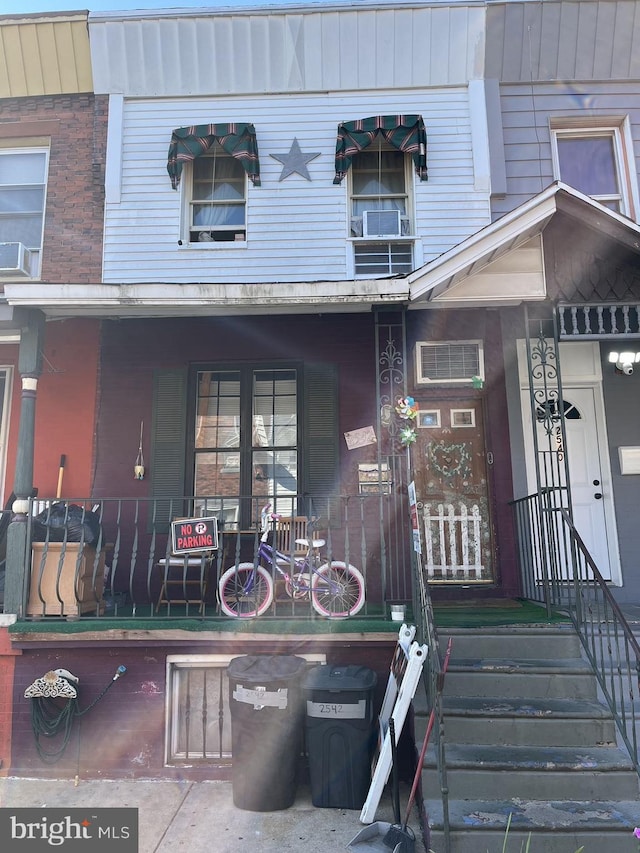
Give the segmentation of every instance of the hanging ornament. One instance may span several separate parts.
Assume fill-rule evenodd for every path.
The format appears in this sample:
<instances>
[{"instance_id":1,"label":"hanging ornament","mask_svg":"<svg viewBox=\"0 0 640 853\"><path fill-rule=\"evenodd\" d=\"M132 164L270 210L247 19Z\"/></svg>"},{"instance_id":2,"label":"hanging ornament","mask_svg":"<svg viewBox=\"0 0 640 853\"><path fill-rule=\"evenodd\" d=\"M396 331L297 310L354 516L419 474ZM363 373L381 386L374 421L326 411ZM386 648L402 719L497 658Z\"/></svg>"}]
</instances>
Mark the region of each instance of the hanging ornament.
<instances>
[{"instance_id":1,"label":"hanging ornament","mask_svg":"<svg viewBox=\"0 0 640 853\"><path fill-rule=\"evenodd\" d=\"M412 426L406 426L401 429L399 435L401 443L405 446L408 446L416 441L417 436L416 432Z\"/></svg>"},{"instance_id":2,"label":"hanging ornament","mask_svg":"<svg viewBox=\"0 0 640 853\"><path fill-rule=\"evenodd\" d=\"M396 413L403 419L408 420L415 420L417 416L418 408L413 397L408 396L403 398L398 398L395 408Z\"/></svg>"},{"instance_id":3,"label":"hanging ornament","mask_svg":"<svg viewBox=\"0 0 640 853\"><path fill-rule=\"evenodd\" d=\"M141 421L139 446L134 468L134 479L139 480L144 480L145 471L143 451L143 421Z\"/></svg>"}]
</instances>

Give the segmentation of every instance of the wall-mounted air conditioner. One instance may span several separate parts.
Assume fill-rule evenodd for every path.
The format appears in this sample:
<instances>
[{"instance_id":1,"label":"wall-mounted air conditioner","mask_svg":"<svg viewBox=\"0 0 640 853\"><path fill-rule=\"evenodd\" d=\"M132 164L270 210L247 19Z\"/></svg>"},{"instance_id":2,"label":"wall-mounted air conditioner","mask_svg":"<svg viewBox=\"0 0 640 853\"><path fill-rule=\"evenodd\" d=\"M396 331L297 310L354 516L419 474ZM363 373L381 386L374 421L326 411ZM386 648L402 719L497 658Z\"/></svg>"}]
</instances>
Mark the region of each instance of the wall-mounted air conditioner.
<instances>
[{"instance_id":1,"label":"wall-mounted air conditioner","mask_svg":"<svg viewBox=\"0 0 640 853\"><path fill-rule=\"evenodd\" d=\"M0 243L0 276L5 277L23 276L30 277L31 273L33 257L33 253L21 243L17 242Z\"/></svg>"},{"instance_id":2,"label":"wall-mounted air conditioner","mask_svg":"<svg viewBox=\"0 0 640 853\"><path fill-rule=\"evenodd\" d=\"M370 210L363 213L363 236L368 237L397 237L401 235L401 215L399 210Z\"/></svg>"}]
</instances>

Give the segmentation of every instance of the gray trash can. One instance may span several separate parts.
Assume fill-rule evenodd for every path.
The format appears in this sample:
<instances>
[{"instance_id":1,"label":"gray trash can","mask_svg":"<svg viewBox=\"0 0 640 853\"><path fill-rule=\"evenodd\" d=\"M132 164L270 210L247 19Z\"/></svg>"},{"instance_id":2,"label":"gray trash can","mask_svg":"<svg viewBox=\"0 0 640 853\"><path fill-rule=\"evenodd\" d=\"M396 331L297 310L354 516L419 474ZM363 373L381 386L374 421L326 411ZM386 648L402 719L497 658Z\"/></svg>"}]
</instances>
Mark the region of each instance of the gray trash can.
<instances>
[{"instance_id":1,"label":"gray trash can","mask_svg":"<svg viewBox=\"0 0 640 853\"><path fill-rule=\"evenodd\" d=\"M373 710L374 691L377 683L377 673L363 666L320 665L309 670L303 680L303 695L306 701L305 727L312 801L314 806L354 809L360 809L366 800L371 780L371 765L376 729Z\"/></svg>"},{"instance_id":2,"label":"gray trash can","mask_svg":"<svg viewBox=\"0 0 640 853\"><path fill-rule=\"evenodd\" d=\"M254 811L272 811L285 809L291 806L295 799L303 737L303 708L301 694L301 679L307 665L303 658L290 655L236 657L229 662L228 672L232 733L232 788L234 804L239 808Z\"/></svg>"}]
</instances>

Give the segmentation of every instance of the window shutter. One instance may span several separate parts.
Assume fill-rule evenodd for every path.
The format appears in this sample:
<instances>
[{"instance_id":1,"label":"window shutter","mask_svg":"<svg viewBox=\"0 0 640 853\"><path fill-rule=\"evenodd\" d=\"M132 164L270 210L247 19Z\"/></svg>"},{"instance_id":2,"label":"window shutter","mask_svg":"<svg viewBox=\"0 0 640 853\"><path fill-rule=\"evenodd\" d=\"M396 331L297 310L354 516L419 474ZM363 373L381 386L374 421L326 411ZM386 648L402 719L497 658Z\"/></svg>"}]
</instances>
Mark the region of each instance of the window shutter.
<instances>
[{"instance_id":1,"label":"window shutter","mask_svg":"<svg viewBox=\"0 0 640 853\"><path fill-rule=\"evenodd\" d=\"M336 498L339 494L339 445L338 422L338 379L337 370L334 365L320 364L306 364L304 372L304 381L303 450L305 491L313 503L307 511L311 514L330 517L334 524L337 520L336 515L339 508Z\"/></svg>"},{"instance_id":2,"label":"window shutter","mask_svg":"<svg viewBox=\"0 0 640 853\"><path fill-rule=\"evenodd\" d=\"M184 370L157 370L154 375L152 426L151 471L151 493L154 498L167 498L156 503L155 522L161 522L161 529L175 516L184 513L182 500L185 488L185 454L187 375ZM152 512L149 521L153 521Z\"/></svg>"}]
</instances>

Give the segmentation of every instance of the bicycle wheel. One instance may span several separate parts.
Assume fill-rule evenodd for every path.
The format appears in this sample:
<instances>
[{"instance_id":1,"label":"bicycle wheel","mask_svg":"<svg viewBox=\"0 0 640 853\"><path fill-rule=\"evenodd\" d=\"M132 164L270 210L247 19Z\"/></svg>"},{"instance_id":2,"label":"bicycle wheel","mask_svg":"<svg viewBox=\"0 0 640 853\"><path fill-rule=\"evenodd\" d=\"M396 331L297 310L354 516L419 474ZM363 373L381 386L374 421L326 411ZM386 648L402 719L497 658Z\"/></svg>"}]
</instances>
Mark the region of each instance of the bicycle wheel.
<instances>
[{"instance_id":1,"label":"bicycle wheel","mask_svg":"<svg viewBox=\"0 0 640 853\"><path fill-rule=\"evenodd\" d=\"M221 577L218 586L221 608L224 614L233 617L251 617L264 614L272 604L273 598L273 583L270 575L263 567L258 566L254 573L254 564L249 562L230 567Z\"/></svg>"},{"instance_id":2,"label":"bicycle wheel","mask_svg":"<svg viewBox=\"0 0 640 853\"><path fill-rule=\"evenodd\" d=\"M360 571L353 566L340 561L333 561L320 567L317 572L313 574L311 597L314 609L320 614L329 618L344 618L358 613L365 603L365 586L364 579Z\"/></svg>"}]
</instances>

